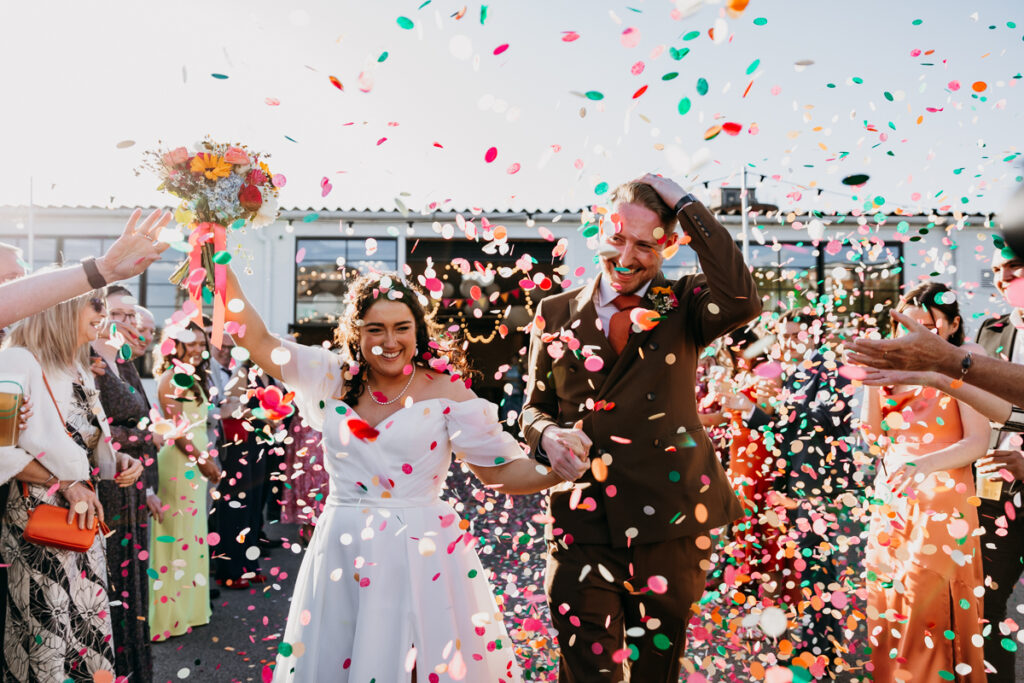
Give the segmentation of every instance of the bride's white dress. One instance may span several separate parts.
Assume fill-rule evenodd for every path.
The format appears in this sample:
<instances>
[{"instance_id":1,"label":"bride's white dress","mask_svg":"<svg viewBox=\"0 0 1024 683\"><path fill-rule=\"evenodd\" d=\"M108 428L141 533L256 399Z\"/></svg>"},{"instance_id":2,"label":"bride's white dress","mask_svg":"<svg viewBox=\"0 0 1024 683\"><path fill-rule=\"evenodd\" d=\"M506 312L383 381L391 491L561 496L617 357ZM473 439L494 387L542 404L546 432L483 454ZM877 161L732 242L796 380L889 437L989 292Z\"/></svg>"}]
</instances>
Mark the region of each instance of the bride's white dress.
<instances>
[{"instance_id":1,"label":"bride's white dress","mask_svg":"<svg viewBox=\"0 0 1024 683\"><path fill-rule=\"evenodd\" d=\"M475 550L476 540L451 506L439 499L453 454L472 465L495 466L524 456L516 441L501 430L494 405L480 398L461 402L430 398L402 408L374 428L380 432L374 441L361 432L355 410L336 398L341 388L340 356L323 349L285 343L291 357L282 370L302 416L324 435L325 466L330 476L330 494L299 571L274 676L276 683L372 682L391 683L409 682L414 662L419 683L439 681L493 682L521 680L510 639Z\"/></svg>"}]
</instances>

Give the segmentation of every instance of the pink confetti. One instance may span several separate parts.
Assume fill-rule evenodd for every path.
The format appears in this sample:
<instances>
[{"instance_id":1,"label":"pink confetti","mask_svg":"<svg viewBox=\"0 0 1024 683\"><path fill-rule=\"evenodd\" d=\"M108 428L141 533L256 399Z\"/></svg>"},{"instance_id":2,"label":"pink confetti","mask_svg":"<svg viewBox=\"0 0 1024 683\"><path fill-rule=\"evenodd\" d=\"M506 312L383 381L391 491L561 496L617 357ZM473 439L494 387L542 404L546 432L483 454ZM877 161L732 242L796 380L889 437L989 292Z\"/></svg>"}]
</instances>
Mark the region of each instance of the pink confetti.
<instances>
[{"instance_id":1,"label":"pink confetti","mask_svg":"<svg viewBox=\"0 0 1024 683\"><path fill-rule=\"evenodd\" d=\"M494 161L497 157L497 147L491 147L486 151L484 159L486 163L490 163Z\"/></svg>"},{"instance_id":2,"label":"pink confetti","mask_svg":"<svg viewBox=\"0 0 1024 683\"><path fill-rule=\"evenodd\" d=\"M947 85L948 89L952 91L958 91L961 86L960 82L956 80L952 80Z\"/></svg>"},{"instance_id":3,"label":"pink confetti","mask_svg":"<svg viewBox=\"0 0 1024 683\"><path fill-rule=\"evenodd\" d=\"M295 260L296 264L301 264L305 257L306 253L306 249L304 247L299 249L296 253Z\"/></svg>"},{"instance_id":4,"label":"pink confetti","mask_svg":"<svg viewBox=\"0 0 1024 683\"><path fill-rule=\"evenodd\" d=\"M518 173L522 166L517 162L512 164L511 164L507 170L507 173L510 175Z\"/></svg>"},{"instance_id":5,"label":"pink confetti","mask_svg":"<svg viewBox=\"0 0 1024 683\"><path fill-rule=\"evenodd\" d=\"M563 42L572 42L577 40L580 38L579 34L573 31L564 31L562 39Z\"/></svg>"},{"instance_id":6,"label":"pink confetti","mask_svg":"<svg viewBox=\"0 0 1024 683\"><path fill-rule=\"evenodd\" d=\"M287 178L282 174L278 173L273 175L272 180L272 184L277 188L281 188L285 186L287 182Z\"/></svg>"},{"instance_id":7,"label":"pink confetti","mask_svg":"<svg viewBox=\"0 0 1024 683\"><path fill-rule=\"evenodd\" d=\"M321 188L322 197L326 197L332 191L333 187L328 178L327 177L323 177L320 184Z\"/></svg>"},{"instance_id":8,"label":"pink confetti","mask_svg":"<svg viewBox=\"0 0 1024 683\"><path fill-rule=\"evenodd\" d=\"M604 360L599 356L588 356L584 362L584 367L591 372L598 372L604 367Z\"/></svg>"},{"instance_id":9,"label":"pink confetti","mask_svg":"<svg viewBox=\"0 0 1024 683\"><path fill-rule=\"evenodd\" d=\"M635 48L640 42L640 33L638 29L634 27L629 27L624 29L620 37L620 41L624 48Z\"/></svg>"},{"instance_id":10,"label":"pink confetti","mask_svg":"<svg viewBox=\"0 0 1024 683\"><path fill-rule=\"evenodd\" d=\"M645 65L643 61L639 61L632 65L631 70L632 75L638 75L642 74L645 68Z\"/></svg>"},{"instance_id":11,"label":"pink confetti","mask_svg":"<svg viewBox=\"0 0 1024 683\"><path fill-rule=\"evenodd\" d=\"M668 580L664 577L659 575L655 575L648 578L647 587L654 593L663 594L668 591Z\"/></svg>"},{"instance_id":12,"label":"pink confetti","mask_svg":"<svg viewBox=\"0 0 1024 683\"><path fill-rule=\"evenodd\" d=\"M508 50L509 46L508 44L502 44L494 49L493 54L496 56L501 54Z\"/></svg>"},{"instance_id":13,"label":"pink confetti","mask_svg":"<svg viewBox=\"0 0 1024 683\"><path fill-rule=\"evenodd\" d=\"M276 98L270 97L265 98L265 103L269 106L280 106L280 100Z\"/></svg>"},{"instance_id":14,"label":"pink confetti","mask_svg":"<svg viewBox=\"0 0 1024 683\"><path fill-rule=\"evenodd\" d=\"M221 539L217 532L210 532L207 536L207 544L210 546L214 546L218 545Z\"/></svg>"}]
</instances>

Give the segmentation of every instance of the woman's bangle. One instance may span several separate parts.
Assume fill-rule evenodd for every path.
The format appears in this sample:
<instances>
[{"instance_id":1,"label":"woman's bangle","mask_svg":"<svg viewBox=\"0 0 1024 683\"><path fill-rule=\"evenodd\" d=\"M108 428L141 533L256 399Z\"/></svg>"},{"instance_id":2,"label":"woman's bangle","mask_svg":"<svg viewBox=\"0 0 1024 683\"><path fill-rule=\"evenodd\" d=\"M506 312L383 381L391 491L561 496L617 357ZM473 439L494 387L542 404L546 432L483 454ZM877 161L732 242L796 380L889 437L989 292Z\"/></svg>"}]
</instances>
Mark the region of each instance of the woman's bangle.
<instances>
[{"instance_id":1,"label":"woman's bangle","mask_svg":"<svg viewBox=\"0 0 1024 683\"><path fill-rule=\"evenodd\" d=\"M75 480L70 482L67 486L61 489L60 490L60 491L65 493L69 491L76 485L80 483L78 480Z\"/></svg>"},{"instance_id":2,"label":"woman's bangle","mask_svg":"<svg viewBox=\"0 0 1024 683\"><path fill-rule=\"evenodd\" d=\"M52 480L56 479L56 475L51 474L49 478L42 483L42 487L43 486L48 488L48 486Z\"/></svg>"}]
</instances>

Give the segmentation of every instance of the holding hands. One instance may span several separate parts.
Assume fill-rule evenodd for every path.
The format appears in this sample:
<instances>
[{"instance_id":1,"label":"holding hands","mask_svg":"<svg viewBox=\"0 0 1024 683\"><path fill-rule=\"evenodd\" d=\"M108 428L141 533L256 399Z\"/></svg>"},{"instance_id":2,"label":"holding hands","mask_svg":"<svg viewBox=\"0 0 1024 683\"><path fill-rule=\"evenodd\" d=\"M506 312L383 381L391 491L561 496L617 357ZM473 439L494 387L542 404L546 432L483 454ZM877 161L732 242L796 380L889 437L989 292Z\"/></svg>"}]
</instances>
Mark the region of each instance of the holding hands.
<instances>
[{"instance_id":1,"label":"holding hands","mask_svg":"<svg viewBox=\"0 0 1024 683\"><path fill-rule=\"evenodd\" d=\"M141 462L137 459L126 454L119 454L119 460L118 473L114 481L121 487L127 487L133 485L143 473L144 468Z\"/></svg>"},{"instance_id":2,"label":"holding hands","mask_svg":"<svg viewBox=\"0 0 1024 683\"><path fill-rule=\"evenodd\" d=\"M541 445L551 464L552 470L565 481L576 481L590 468L588 455L592 442L578 425L570 429L553 426L547 428L544 432L541 439Z\"/></svg>"}]
</instances>

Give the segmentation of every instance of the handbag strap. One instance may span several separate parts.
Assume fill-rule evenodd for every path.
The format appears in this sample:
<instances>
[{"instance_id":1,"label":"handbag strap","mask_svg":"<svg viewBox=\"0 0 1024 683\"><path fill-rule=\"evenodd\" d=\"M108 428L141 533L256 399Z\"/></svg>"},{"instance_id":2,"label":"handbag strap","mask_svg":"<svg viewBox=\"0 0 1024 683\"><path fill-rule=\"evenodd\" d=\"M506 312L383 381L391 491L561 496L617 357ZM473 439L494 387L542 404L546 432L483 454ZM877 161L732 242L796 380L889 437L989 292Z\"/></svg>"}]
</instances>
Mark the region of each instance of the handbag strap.
<instances>
[{"instance_id":1,"label":"handbag strap","mask_svg":"<svg viewBox=\"0 0 1024 683\"><path fill-rule=\"evenodd\" d=\"M42 377L47 390L60 419L62 427L69 438L73 438L72 434L67 429L66 422L63 417L46 376L44 371L41 370Z\"/></svg>"}]
</instances>

